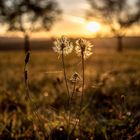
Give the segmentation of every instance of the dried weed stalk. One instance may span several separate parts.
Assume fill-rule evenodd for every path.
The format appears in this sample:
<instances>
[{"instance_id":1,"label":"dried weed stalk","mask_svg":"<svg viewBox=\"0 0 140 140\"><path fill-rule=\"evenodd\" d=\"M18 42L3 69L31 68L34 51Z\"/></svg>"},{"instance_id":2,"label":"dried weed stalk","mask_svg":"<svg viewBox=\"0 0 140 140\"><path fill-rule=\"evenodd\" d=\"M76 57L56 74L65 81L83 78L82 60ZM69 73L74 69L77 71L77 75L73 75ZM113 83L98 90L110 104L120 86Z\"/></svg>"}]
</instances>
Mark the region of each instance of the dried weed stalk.
<instances>
[{"instance_id":1,"label":"dried weed stalk","mask_svg":"<svg viewBox=\"0 0 140 140\"><path fill-rule=\"evenodd\" d=\"M32 111L33 115L33 120L35 123L35 119L39 122L40 126L40 129L44 136L45 137L47 137L48 134L46 133L43 122L37 110L37 106L36 105L32 100L31 96L30 95L29 84L28 71L28 67L30 59L30 50L29 43L28 41L28 46L25 46L26 50L25 48L25 56L26 54L25 58L24 73L25 86L26 90L26 94L25 99L29 101L29 103L33 105L33 111L32 109L33 113Z\"/></svg>"}]
</instances>

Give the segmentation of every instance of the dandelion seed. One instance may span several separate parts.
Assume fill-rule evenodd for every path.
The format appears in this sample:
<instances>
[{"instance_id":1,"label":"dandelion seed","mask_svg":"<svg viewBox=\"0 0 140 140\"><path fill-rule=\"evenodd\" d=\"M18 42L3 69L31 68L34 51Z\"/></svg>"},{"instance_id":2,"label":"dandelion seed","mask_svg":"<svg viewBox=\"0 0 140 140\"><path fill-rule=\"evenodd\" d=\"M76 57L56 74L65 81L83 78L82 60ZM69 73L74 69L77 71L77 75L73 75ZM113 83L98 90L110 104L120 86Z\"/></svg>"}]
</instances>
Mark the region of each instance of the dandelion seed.
<instances>
[{"instance_id":1,"label":"dandelion seed","mask_svg":"<svg viewBox=\"0 0 140 140\"><path fill-rule=\"evenodd\" d=\"M83 54L84 59L87 59L92 53L92 49L93 45L88 41L83 39L80 39L76 41L76 45L75 49L76 53L78 56L82 56Z\"/></svg>"},{"instance_id":2,"label":"dandelion seed","mask_svg":"<svg viewBox=\"0 0 140 140\"><path fill-rule=\"evenodd\" d=\"M67 38L63 36L61 38L56 40L55 42L54 40L54 44L55 46L53 48L54 51L60 54L64 53L62 54L67 55L72 52L73 48L72 42Z\"/></svg>"}]
</instances>

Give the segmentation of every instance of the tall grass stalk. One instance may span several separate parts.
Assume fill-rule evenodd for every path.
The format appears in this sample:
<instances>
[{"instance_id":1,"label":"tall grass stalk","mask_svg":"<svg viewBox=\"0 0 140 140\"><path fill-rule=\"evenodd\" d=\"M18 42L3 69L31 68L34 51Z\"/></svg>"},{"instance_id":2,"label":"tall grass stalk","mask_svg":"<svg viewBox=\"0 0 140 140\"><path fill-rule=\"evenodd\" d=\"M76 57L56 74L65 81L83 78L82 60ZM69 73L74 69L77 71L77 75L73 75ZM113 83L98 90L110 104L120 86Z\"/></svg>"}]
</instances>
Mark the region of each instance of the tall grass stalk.
<instances>
[{"instance_id":1,"label":"tall grass stalk","mask_svg":"<svg viewBox=\"0 0 140 140\"><path fill-rule=\"evenodd\" d=\"M34 104L30 95L29 85L28 72L28 66L30 58L30 52L28 49L26 53L25 51L26 55L25 58L24 73L25 86L26 90L26 98L29 102L30 103L33 105L33 113L32 111L33 115L33 121L35 122L34 116L36 119L37 119L41 126L40 129L42 132L45 138L47 137L47 134L43 125L43 123L40 116L37 111L37 107L35 103Z\"/></svg>"}]
</instances>

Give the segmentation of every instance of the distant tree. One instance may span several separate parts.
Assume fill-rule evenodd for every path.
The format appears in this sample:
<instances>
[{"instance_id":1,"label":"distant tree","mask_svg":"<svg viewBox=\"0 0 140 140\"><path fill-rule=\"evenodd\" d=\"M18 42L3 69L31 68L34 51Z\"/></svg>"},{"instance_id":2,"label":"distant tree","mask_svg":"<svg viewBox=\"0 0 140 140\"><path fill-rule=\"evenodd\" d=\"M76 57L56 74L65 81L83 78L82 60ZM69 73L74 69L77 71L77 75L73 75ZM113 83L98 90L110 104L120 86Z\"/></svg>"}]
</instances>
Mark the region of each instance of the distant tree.
<instances>
[{"instance_id":1,"label":"distant tree","mask_svg":"<svg viewBox=\"0 0 140 140\"><path fill-rule=\"evenodd\" d=\"M91 5L91 9L87 12L87 16L90 17L96 17L98 18L103 22L109 26L112 32L117 38L118 42L117 49L118 51L122 51L123 49L122 38L125 34L127 29L131 26L135 24L140 21L140 0L103 0L87 0L90 4Z\"/></svg>"},{"instance_id":2,"label":"distant tree","mask_svg":"<svg viewBox=\"0 0 140 140\"><path fill-rule=\"evenodd\" d=\"M23 33L24 37L24 41L25 52L27 48L28 50L29 48L29 36L31 32L34 32L42 30L50 30L54 22L58 19L59 15L61 12L57 3L55 0L0 0L0 23L6 25L8 31L20 31Z\"/></svg>"}]
</instances>

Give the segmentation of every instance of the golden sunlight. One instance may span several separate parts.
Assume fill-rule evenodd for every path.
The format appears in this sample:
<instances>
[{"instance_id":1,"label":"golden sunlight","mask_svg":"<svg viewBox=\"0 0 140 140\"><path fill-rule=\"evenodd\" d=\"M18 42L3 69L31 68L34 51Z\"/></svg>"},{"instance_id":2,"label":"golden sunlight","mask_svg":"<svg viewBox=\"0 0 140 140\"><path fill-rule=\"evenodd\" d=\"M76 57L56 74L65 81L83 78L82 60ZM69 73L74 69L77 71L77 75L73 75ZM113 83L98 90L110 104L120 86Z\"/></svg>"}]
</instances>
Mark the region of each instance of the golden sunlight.
<instances>
[{"instance_id":1,"label":"golden sunlight","mask_svg":"<svg viewBox=\"0 0 140 140\"><path fill-rule=\"evenodd\" d=\"M101 28L101 26L99 22L93 21L92 22L88 22L86 25L86 27L89 31L94 33L98 32Z\"/></svg>"}]
</instances>

